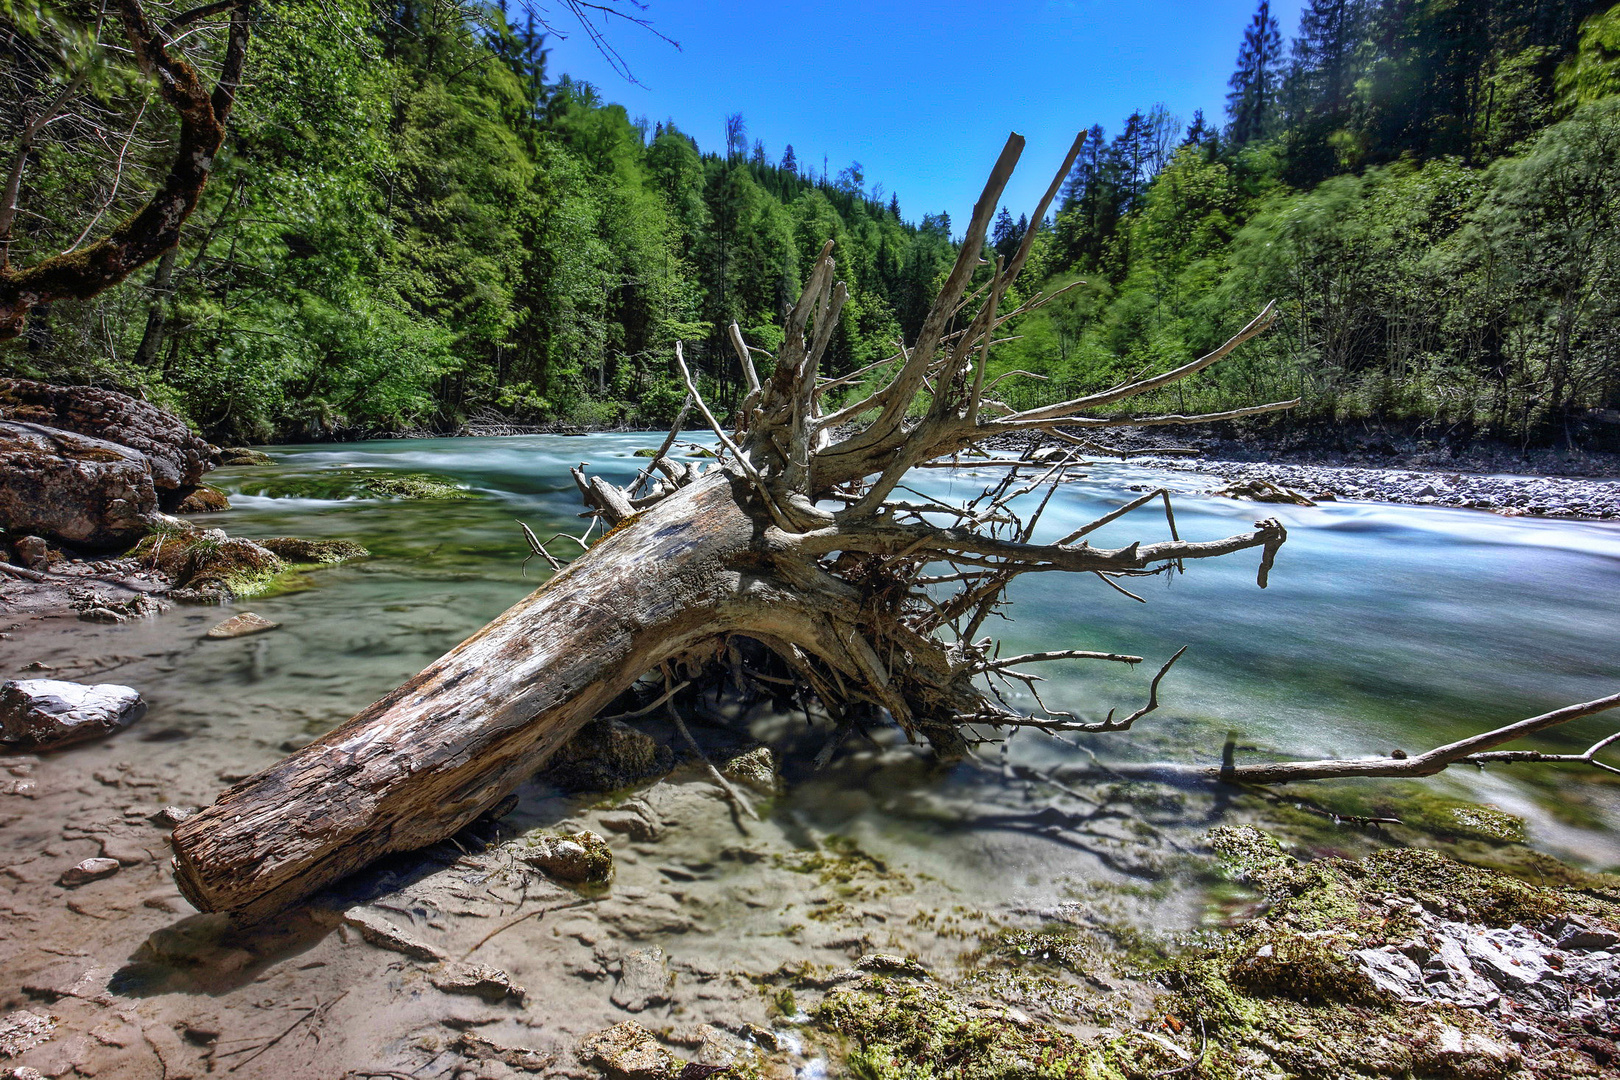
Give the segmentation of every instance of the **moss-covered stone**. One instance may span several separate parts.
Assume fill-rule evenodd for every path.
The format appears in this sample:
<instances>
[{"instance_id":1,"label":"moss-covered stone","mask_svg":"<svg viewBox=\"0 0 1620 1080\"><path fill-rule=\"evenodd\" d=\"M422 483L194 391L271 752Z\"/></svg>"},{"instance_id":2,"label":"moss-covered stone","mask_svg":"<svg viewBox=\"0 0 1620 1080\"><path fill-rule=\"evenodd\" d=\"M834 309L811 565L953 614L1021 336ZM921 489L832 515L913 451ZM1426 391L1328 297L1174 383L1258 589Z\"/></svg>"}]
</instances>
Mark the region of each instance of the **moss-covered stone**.
<instances>
[{"instance_id":1,"label":"moss-covered stone","mask_svg":"<svg viewBox=\"0 0 1620 1080\"><path fill-rule=\"evenodd\" d=\"M289 563L308 565L330 565L368 556L367 549L351 541L330 539L326 540L313 540L290 537L279 537L257 540L258 544Z\"/></svg>"},{"instance_id":2,"label":"moss-covered stone","mask_svg":"<svg viewBox=\"0 0 1620 1080\"><path fill-rule=\"evenodd\" d=\"M813 1023L848 1040L844 1053L851 1075L870 1080L1111 1080L1145 1077L1188 1067L1194 1055L1157 1034L1144 1031L1107 1031L1099 1037L1083 1039L1057 1026L1034 1021L1016 1009L983 998L969 1000L930 982L869 978L831 992L812 1014Z\"/></svg>"},{"instance_id":3,"label":"moss-covered stone","mask_svg":"<svg viewBox=\"0 0 1620 1080\"><path fill-rule=\"evenodd\" d=\"M229 537L220 529L197 530L176 519L165 519L131 552L131 556L164 573L174 582L173 599L192 602L219 602L269 595L292 587L291 572L298 567L333 563L365 553L365 549L346 541L307 541L281 537L263 542Z\"/></svg>"}]
</instances>

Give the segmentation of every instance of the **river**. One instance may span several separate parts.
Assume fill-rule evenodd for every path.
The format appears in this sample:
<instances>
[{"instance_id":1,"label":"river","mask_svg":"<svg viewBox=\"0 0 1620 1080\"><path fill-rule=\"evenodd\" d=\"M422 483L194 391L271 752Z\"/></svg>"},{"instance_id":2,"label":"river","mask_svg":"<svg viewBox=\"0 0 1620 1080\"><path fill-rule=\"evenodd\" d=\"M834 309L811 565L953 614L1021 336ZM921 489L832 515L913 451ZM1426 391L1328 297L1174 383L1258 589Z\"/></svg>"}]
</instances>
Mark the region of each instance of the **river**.
<instances>
[{"instance_id":1,"label":"river","mask_svg":"<svg viewBox=\"0 0 1620 1080\"><path fill-rule=\"evenodd\" d=\"M150 701L150 713L128 732L22 766L37 784L32 803L0 805L10 930L0 929L0 969L16 973L89 965L149 1023L226 1032L217 1046L267 1030L264 1010L343 1000L320 1051L288 1039L242 1076L327 1076L381 1062L409 1071L441 1059L444 1000L374 951L345 944L321 911L243 933L190 913L169 882L163 844L144 816L166 802L197 804L342 721L422 668L542 582L550 571L527 555L519 520L542 536L585 528L569 465L627 483L659 435L631 433L276 446L273 464L211 473L233 507L195 520L235 535L353 539L371 557L310 572L286 591L236 604L280 623L280 630L222 643L201 638L219 611L179 606L155 619L109 627L63 620L0 645L0 673L130 683ZM1594 769L1458 770L1427 782L1338 782L1268 796L1108 782L1066 792L1009 778L996 747L981 748L982 763L940 769L896 738L848 745L824 772L809 767L826 734L806 729L805 718L754 711L745 720L780 752L788 786L745 831L694 769L644 794L669 826L657 842L615 841L618 881L589 911L527 924L476 945L502 914L547 897L543 883L487 883L500 903L432 885L460 864L420 879L407 860L350 880L332 908L369 900L425 934L505 968L532 988L528 1006L486 1030L566 1055L578 1036L626 1018L609 1000L618 950L656 941L682 973L668 1020L765 1016L761 974L807 959L833 965L878 947L945 964L996 926L1054 920L1135 940L1201 934L1250 902L1212 875L1197 836L1218 822L1256 821L1312 854L1357 854L1386 843L1435 845L1494 864L1514 864L1538 850L1592 869L1620 866L1620 788ZM1256 517L1279 516L1290 531L1266 590L1255 587L1256 551L1188 566L1185 576L1137 580L1141 604L1086 576L1030 574L1011 593L1010 621L987 624L1011 652L1076 647L1142 654L1145 665L1050 664L1047 703L1093 717L1141 705L1153 670L1181 646L1189 651L1161 685L1160 707L1127 733L1061 741L1025 732L1005 750L1010 762L1037 765L1140 759L1214 762L1230 732L1242 757L1408 753L1620 687L1620 524L1507 518L1474 511L1342 502L1309 508L1252 504L1197 494L1206 477L1105 461L1055 494L1037 538L1056 537L1159 484L1175 489L1179 534L1199 541L1245 530ZM613 807L529 784L507 830L601 824ZM357 477L428 472L460 487L462 499L368 497ZM131 858L118 876L64 894L55 875L112 843ZM995 469L919 470L910 485L942 500L977 492ZM1093 535L1100 546L1164 538L1164 518L1147 507ZM1481 805L1522 819L1525 844L1503 843L1475 827ZM1598 716L1537 745L1579 750L1614 725ZM1371 827L1331 816L1401 817L1402 826ZM65 1021L88 1032L99 1013ZM204 1039L185 1054L220 1054Z\"/></svg>"}]
</instances>

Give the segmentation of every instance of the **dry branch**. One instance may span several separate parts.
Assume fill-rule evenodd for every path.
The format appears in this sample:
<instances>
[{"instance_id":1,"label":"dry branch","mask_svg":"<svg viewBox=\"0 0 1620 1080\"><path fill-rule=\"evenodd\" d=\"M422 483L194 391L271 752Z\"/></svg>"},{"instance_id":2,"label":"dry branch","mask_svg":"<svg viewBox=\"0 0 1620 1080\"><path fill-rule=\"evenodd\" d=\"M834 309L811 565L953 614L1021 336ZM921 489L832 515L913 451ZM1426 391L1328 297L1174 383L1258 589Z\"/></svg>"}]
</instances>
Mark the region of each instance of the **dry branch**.
<instances>
[{"instance_id":1,"label":"dry branch","mask_svg":"<svg viewBox=\"0 0 1620 1080\"><path fill-rule=\"evenodd\" d=\"M1033 225L1012 260L981 261L985 234L1024 142L1013 134L990 173L953 266L911 346L898 349L885 384L863 400L832 409L819 371L846 299L828 242L786 320L772 375L760 381L739 328L727 330L748 388L733 430L719 423L677 344L674 358L694 407L724 447L705 472L667 460L685 415L628 493L577 468L573 477L590 512L616 527L541 588L415 678L328 735L234 788L175 830L176 878L198 908L264 917L385 853L418 847L451 834L504 797L576 731L649 672L681 670L687 680L747 679L758 670L766 694L796 691L802 705L813 698L836 725L824 756L867 723L890 719L945 759L961 758L984 729L1123 730L1156 708L1167 663L1151 681L1146 706L1092 726L1042 704L1032 716L1007 706L995 684L1012 679L1035 689L1040 678L1017 667L1042 661L1096 659L1135 663L1138 657L1070 649L1000 659L995 643L978 635L1013 581L1032 572L1094 573L1117 589L1111 577L1181 572L1188 563L1259 548L1261 586L1287 533L1275 519L1225 539L1183 539L1166 504L1169 539L1104 550L1073 537L1037 542L1042 513L1079 458L1019 463L964 505L892 499L910 469L1013 433L1063 424L1116 427L1118 417L1077 414L1098 396L1019 414L985 398L985 356L1011 313L1002 310L1033 243ZM1172 372L1108 391L1105 404L1176 381L1221 360L1271 323L1269 306L1218 351ZM1030 221L1040 222L1079 147L1078 139ZM737 657L739 640L770 656L745 666ZM1100 519L1094 529L1164 494L1158 491ZM1203 417L1148 417L1155 424L1195 423ZM872 423L848 433L841 425L873 412ZM524 530L531 554L546 547Z\"/></svg>"}]
</instances>

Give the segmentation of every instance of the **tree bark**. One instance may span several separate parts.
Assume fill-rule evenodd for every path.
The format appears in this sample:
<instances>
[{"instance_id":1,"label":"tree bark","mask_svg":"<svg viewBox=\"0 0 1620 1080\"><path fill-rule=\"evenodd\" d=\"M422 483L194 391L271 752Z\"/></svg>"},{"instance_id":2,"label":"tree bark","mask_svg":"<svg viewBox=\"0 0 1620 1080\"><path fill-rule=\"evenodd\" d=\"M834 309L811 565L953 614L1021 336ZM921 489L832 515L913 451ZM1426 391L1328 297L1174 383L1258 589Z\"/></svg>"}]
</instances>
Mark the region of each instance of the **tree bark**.
<instances>
[{"instance_id":1,"label":"tree bark","mask_svg":"<svg viewBox=\"0 0 1620 1080\"><path fill-rule=\"evenodd\" d=\"M946 758L960 757L983 732L1031 725L1051 731L1122 731L1155 707L1161 668L1143 710L1093 723L1042 706L1037 716L1013 711L995 688L999 681L1024 680L1038 702L1037 677L1011 666L1050 661L1136 661L1123 655L1064 648L1003 661L993 640L974 640L1008 585L1024 572L1076 572L1114 578L1180 572L1187 562L1259 548L1261 588L1287 533L1272 519L1244 534L1200 543L1181 540L1165 500L1170 540L1101 550L1080 538L1148 501L1142 498L1053 543L1033 542L1040 514L1073 461L1007 468L1002 480L963 506L888 500L908 469L986 440L1065 425L1116 427L1123 418L1075 415L1077 410L1126 401L1212 365L1271 324L1270 306L1213 354L1166 374L1044 409L1019 413L985 395L986 353L999 327L1043 298L1004 313L1000 304L1034 244L1032 228L1009 264L1000 258L977 293L986 299L962 331L948 330L979 267L984 234L1024 141L1011 135L978 202L956 262L912 349L891 358L897 369L883 390L825 415L819 368L848 295L826 245L785 325L772 377L757 381L740 331L730 336L750 389L730 434L704 401L677 342L675 358L697 412L720 439L721 457L704 473L658 456L629 491L573 469L582 499L613 530L540 589L420 674L325 737L227 792L174 831L176 880L194 906L253 919L272 914L384 854L421 847L452 834L509 794L583 724L646 673L683 665L688 679L717 668L734 635L768 648L838 726L832 747L871 716L884 714ZM925 566L951 565L958 595L936 601L920 578ZM1080 148L1078 139L1030 221L1040 222ZM1048 495L1027 518L1015 500L1044 485ZM1203 417L1152 416L1137 423L1183 424ZM838 430L857 416L878 418L852 435ZM531 534L534 552L554 559Z\"/></svg>"},{"instance_id":2,"label":"tree bark","mask_svg":"<svg viewBox=\"0 0 1620 1080\"><path fill-rule=\"evenodd\" d=\"M215 805L181 823L174 832L175 877L186 898L201 911L232 911L249 920L269 915L386 854L426 846L466 826L536 771L576 731L647 671L732 631L745 631L834 656L843 654L827 611L842 598L823 596L777 572L773 544L744 507L750 501L740 482L717 471L619 526L590 552L420 674L315 743L223 793Z\"/></svg>"}]
</instances>

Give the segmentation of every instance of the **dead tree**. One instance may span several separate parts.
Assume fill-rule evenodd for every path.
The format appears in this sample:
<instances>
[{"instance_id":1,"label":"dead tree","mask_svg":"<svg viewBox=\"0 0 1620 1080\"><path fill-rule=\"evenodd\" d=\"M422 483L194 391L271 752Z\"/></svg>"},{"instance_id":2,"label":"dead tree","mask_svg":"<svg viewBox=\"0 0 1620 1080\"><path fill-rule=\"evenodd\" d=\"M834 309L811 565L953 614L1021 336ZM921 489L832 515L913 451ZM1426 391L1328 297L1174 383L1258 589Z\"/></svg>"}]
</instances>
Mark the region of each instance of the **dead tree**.
<instances>
[{"instance_id":1,"label":"dead tree","mask_svg":"<svg viewBox=\"0 0 1620 1080\"><path fill-rule=\"evenodd\" d=\"M946 758L959 757L974 734L1027 726L1122 731L1156 705L1156 690L1142 710L1088 724L1044 708L1030 716L1003 703L1000 688L1010 680L1036 686L1028 664L1065 660L1137 661L1136 657L1068 649L1004 658L980 630L1015 578L1034 573L1086 573L1124 592L1121 579L1178 571L1188 562L1258 548L1261 588L1286 533L1277 520L1220 540L1183 540L1169 516L1170 539L1115 548L1091 547L1086 534L1157 497L1156 492L1053 542L1036 542L1041 508L1021 517L1013 500L1071 469L1095 432L1126 425L1180 425L1287 409L1289 400L1210 415L1125 415L1125 403L1213 365L1272 324L1269 306L1213 353L1169 372L1047 406L1017 412L996 399L986 361L1005 323L1050 298L1038 296L1011 311L1006 299L1036 240L1033 225L1012 258L979 274L986 230L1024 144L1010 136L973 211L958 257L913 343L893 356L878 390L834 409L828 393L864 374L824 380L818 372L847 296L827 244L787 322L772 374L763 381L736 326L730 336L749 387L732 430L722 428L676 350L692 406L721 441L721 458L703 472L660 455L630 490L574 471L584 501L612 530L546 584L414 678L323 738L231 789L174 831L176 879L198 909L261 918L389 852L417 848L455 833L533 774L564 741L649 671L701 671L744 638L770 651L845 733L862 717L884 714ZM1076 451L1054 462L1015 468L973 501L955 506L905 492L908 470L988 441L1047 432ZM1029 221L1041 222L1081 146L1078 138Z\"/></svg>"}]
</instances>

